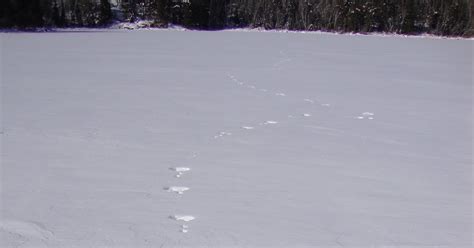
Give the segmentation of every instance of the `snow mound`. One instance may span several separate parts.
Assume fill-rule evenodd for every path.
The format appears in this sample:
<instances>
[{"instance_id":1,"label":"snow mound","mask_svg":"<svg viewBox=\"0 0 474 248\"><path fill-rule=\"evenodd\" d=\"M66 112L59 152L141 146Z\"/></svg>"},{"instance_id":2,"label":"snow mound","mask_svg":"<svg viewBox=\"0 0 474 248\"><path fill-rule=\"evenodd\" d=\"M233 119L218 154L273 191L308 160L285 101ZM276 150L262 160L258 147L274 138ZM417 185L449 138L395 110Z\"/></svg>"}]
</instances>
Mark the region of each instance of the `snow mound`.
<instances>
[{"instance_id":1,"label":"snow mound","mask_svg":"<svg viewBox=\"0 0 474 248\"><path fill-rule=\"evenodd\" d=\"M172 215L174 216L170 216L170 218L175 220L178 221L182 221L187 222L191 221L195 219L195 217L190 215Z\"/></svg>"}]
</instances>

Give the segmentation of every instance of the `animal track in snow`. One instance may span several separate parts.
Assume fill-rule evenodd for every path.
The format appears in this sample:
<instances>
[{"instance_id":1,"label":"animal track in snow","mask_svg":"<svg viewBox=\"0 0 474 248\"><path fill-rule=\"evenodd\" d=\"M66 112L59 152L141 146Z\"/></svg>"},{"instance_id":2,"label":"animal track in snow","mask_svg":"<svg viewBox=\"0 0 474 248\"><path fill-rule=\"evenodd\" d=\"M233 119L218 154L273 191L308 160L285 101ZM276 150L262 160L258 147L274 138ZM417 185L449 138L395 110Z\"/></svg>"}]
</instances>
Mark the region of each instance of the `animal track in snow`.
<instances>
[{"instance_id":1,"label":"animal track in snow","mask_svg":"<svg viewBox=\"0 0 474 248\"><path fill-rule=\"evenodd\" d=\"M190 215L173 215L171 216L170 217L170 218L175 220L178 221L182 221L187 222L191 221L195 219L195 217Z\"/></svg>"},{"instance_id":2,"label":"animal track in snow","mask_svg":"<svg viewBox=\"0 0 474 248\"><path fill-rule=\"evenodd\" d=\"M214 136L215 139L220 138L224 136L229 136L233 134L229 132L221 131L223 132L218 132L220 133Z\"/></svg>"},{"instance_id":3,"label":"animal track in snow","mask_svg":"<svg viewBox=\"0 0 474 248\"><path fill-rule=\"evenodd\" d=\"M279 123L276 121L269 120L265 122L264 121L263 125L273 125Z\"/></svg>"},{"instance_id":4,"label":"animal track in snow","mask_svg":"<svg viewBox=\"0 0 474 248\"><path fill-rule=\"evenodd\" d=\"M277 68L283 64L291 61L291 60L290 58L287 58L280 60L274 63L273 66L275 68Z\"/></svg>"},{"instance_id":5,"label":"animal track in snow","mask_svg":"<svg viewBox=\"0 0 474 248\"><path fill-rule=\"evenodd\" d=\"M244 85L244 83L236 78L236 77L232 75L228 75L229 78L234 82L240 85Z\"/></svg>"},{"instance_id":6,"label":"animal track in snow","mask_svg":"<svg viewBox=\"0 0 474 248\"><path fill-rule=\"evenodd\" d=\"M169 216L171 220L172 219L178 221L182 221L187 222L191 221L195 219L195 217L190 215L172 215L174 216ZM185 224L182 224L181 226L181 230L179 230L183 233L186 233L190 230L188 230L189 226Z\"/></svg>"},{"instance_id":7,"label":"animal track in snow","mask_svg":"<svg viewBox=\"0 0 474 248\"><path fill-rule=\"evenodd\" d=\"M164 190L166 190L166 191L175 193L180 194L184 194L184 192L189 190L190 189L189 187L179 186L171 186L169 187L165 187Z\"/></svg>"},{"instance_id":8,"label":"animal track in snow","mask_svg":"<svg viewBox=\"0 0 474 248\"><path fill-rule=\"evenodd\" d=\"M373 120L374 118L374 116L375 114L371 112L366 112L362 113L359 117L358 115L356 118L361 120L366 118L370 120Z\"/></svg>"},{"instance_id":9,"label":"animal track in snow","mask_svg":"<svg viewBox=\"0 0 474 248\"><path fill-rule=\"evenodd\" d=\"M182 176L184 172L187 172L191 170L190 168L186 167L173 167L169 169L178 173L174 176L178 178Z\"/></svg>"}]
</instances>

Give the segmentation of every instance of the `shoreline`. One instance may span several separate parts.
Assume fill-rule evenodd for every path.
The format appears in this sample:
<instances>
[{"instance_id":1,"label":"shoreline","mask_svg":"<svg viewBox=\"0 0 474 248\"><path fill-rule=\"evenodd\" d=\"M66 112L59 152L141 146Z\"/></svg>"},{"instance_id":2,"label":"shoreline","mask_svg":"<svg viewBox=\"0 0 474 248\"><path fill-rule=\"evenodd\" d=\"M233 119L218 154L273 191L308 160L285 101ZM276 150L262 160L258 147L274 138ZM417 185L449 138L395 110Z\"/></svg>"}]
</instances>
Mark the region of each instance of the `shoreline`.
<instances>
[{"instance_id":1,"label":"shoreline","mask_svg":"<svg viewBox=\"0 0 474 248\"><path fill-rule=\"evenodd\" d=\"M0 29L0 33L43 33L66 32L95 32L118 31L185 31L208 32L251 32L274 33L310 34L327 35L361 36L364 37L389 37L412 38L439 39L454 40L474 40L474 37L452 36L444 36L427 33L411 34L405 34L385 32L344 32L317 30L313 31L301 30L273 29L255 28L228 28L216 30L194 29L189 29L181 26L171 25L165 28L155 27L141 27L135 23L125 23L126 26L119 26L125 24L123 23L118 23L108 27L79 27L57 28L47 28L25 29ZM135 24L135 26L131 26L130 24Z\"/></svg>"}]
</instances>

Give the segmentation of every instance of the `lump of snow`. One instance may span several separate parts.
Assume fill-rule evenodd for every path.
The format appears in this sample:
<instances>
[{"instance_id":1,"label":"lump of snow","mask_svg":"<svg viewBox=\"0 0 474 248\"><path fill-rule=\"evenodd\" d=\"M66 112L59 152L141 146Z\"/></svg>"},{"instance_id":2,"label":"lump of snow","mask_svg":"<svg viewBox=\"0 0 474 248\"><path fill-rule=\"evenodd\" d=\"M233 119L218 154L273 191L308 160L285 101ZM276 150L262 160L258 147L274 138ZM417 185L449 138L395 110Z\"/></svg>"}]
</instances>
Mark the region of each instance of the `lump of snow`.
<instances>
[{"instance_id":1,"label":"lump of snow","mask_svg":"<svg viewBox=\"0 0 474 248\"><path fill-rule=\"evenodd\" d=\"M169 169L177 172L183 172L190 171L190 168L186 167L173 167Z\"/></svg>"},{"instance_id":2,"label":"lump of snow","mask_svg":"<svg viewBox=\"0 0 474 248\"><path fill-rule=\"evenodd\" d=\"M189 187L179 186L169 186L171 187L166 187L163 189L169 192L173 192L178 194L182 194L186 191L190 189Z\"/></svg>"},{"instance_id":3,"label":"lump of snow","mask_svg":"<svg viewBox=\"0 0 474 248\"><path fill-rule=\"evenodd\" d=\"M191 221L195 219L195 217L190 215L172 215L174 216L170 216L170 218L178 221L183 221L187 222Z\"/></svg>"},{"instance_id":4,"label":"lump of snow","mask_svg":"<svg viewBox=\"0 0 474 248\"><path fill-rule=\"evenodd\" d=\"M254 127L248 126L242 126L243 129L250 130L254 129Z\"/></svg>"},{"instance_id":5,"label":"lump of snow","mask_svg":"<svg viewBox=\"0 0 474 248\"><path fill-rule=\"evenodd\" d=\"M270 120L268 121L267 121L263 124L268 124L266 125L271 124L269 125L273 124L277 124L279 122Z\"/></svg>"}]
</instances>

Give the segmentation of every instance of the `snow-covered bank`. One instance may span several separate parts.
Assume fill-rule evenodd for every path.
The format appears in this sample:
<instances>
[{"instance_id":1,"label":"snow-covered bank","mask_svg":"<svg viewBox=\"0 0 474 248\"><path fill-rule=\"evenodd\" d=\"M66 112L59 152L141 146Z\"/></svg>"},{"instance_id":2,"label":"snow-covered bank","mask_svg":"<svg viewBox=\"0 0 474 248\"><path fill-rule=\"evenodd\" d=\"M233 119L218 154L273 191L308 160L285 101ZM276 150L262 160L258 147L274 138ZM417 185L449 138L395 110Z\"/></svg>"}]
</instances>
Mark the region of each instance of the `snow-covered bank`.
<instances>
[{"instance_id":1,"label":"snow-covered bank","mask_svg":"<svg viewBox=\"0 0 474 248\"><path fill-rule=\"evenodd\" d=\"M5 247L353 247L411 246L470 247L472 234L472 41L413 38L291 34L272 32L216 32L136 31L114 30L103 32L11 33L2 34L2 204L1 244Z\"/></svg>"},{"instance_id":2,"label":"snow-covered bank","mask_svg":"<svg viewBox=\"0 0 474 248\"><path fill-rule=\"evenodd\" d=\"M427 33L413 34L402 34L383 32L367 32L363 33L351 32L322 31L293 30L281 29L249 28L227 28L218 31L246 32L266 32L307 34L339 35L360 36L394 37L419 38L442 39L467 40L474 40L474 37L448 36L444 36L431 34ZM187 31L191 31L191 30L179 25L169 25L165 28L161 27L154 27L152 21L145 20L141 20L133 23L127 22L120 22L115 24L110 27L110 29L142 30L168 30Z\"/></svg>"},{"instance_id":3,"label":"snow-covered bank","mask_svg":"<svg viewBox=\"0 0 474 248\"><path fill-rule=\"evenodd\" d=\"M420 38L439 39L462 40L474 40L474 37L469 37L447 36L443 36L426 33L416 34L403 34L380 32L368 32L364 33L350 32L312 31L286 30L268 30L260 28L240 28L236 29L225 29L222 31L246 32L266 32L289 33L312 34L336 35L357 36L365 36L388 37L393 37L416 38Z\"/></svg>"},{"instance_id":4,"label":"snow-covered bank","mask_svg":"<svg viewBox=\"0 0 474 248\"><path fill-rule=\"evenodd\" d=\"M178 25L169 25L166 27L158 27L154 26L152 21L142 20L133 23L127 22L118 22L106 28L88 28L84 27L58 28L41 28L28 30L14 29L0 29L0 33L32 32L90 32L94 31L103 32L120 30L137 31L186 31L217 32L253 32L276 33L302 34L331 35L356 36L394 37L405 38L416 38L437 39L460 40L474 40L474 37L452 36L444 36L427 33L409 34L403 34L383 32L366 32L362 33L352 32L322 31L320 30L316 31L298 30L276 29L252 28L229 28L218 30L199 30L191 29Z\"/></svg>"}]
</instances>

